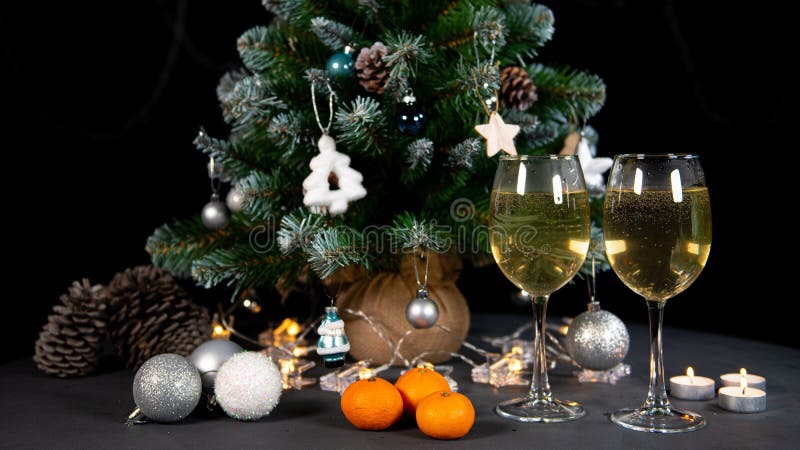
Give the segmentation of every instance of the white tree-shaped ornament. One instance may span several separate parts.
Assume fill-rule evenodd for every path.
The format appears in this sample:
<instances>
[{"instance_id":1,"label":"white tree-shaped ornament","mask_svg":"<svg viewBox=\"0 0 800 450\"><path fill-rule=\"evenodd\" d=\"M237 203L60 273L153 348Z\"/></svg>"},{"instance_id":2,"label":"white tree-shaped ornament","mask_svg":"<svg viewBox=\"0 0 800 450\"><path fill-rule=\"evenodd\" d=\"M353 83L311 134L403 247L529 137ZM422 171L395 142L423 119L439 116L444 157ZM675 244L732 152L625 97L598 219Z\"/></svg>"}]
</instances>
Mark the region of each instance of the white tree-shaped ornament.
<instances>
[{"instance_id":1,"label":"white tree-shaped ornament","mask_svg":"<svg viewBox=\"0 0 800 450\"><path fill-rule=\"evenodd\" d=\"M336 151L335 139L324 133L318 142L319 154L310 160L309 166L312 171L303 183L304 195L304 204L314 212L335 215L345 213L350 202L358 200L366 196L367 192L362 185L363 177L361 173L350 167L350 157ZM332 173L338 179L338 189L331 190L329 178Z\"/></svg>"}]
</instances>

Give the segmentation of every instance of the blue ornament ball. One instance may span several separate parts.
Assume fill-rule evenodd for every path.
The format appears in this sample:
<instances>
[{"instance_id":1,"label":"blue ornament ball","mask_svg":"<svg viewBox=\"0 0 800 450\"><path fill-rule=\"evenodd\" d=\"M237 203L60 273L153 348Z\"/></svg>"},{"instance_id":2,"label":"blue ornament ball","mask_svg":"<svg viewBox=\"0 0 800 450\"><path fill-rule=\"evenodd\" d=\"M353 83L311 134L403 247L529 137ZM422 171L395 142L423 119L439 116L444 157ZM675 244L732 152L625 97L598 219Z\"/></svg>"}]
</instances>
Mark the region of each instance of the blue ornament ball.
<instances>
[{"instance_id":1,"label":"blue ornament ball","mask_svg":"<svg viewBox=\"0 0 800 450\"><path fill-rule=\"evenodd\" d=\"M326 64L326 69L330 77L335 79L339 78L339 79L353 76L354 72L354 64L352 54L342 51L334 54L329 58Z\"/></svg>"},{"instance_id":2,"label":"blue ornament ball","mask_svg":"<svg viewBox=\"0 0 800 450\"><path fill-rule=\"evenodd\" d=\"M426 125L427 117L421 107L414 103L401 103L398 107L396 119L397 119L397 127L401 134L408 136L417 136L423 132Z\"/></svg>"}]
</instances>

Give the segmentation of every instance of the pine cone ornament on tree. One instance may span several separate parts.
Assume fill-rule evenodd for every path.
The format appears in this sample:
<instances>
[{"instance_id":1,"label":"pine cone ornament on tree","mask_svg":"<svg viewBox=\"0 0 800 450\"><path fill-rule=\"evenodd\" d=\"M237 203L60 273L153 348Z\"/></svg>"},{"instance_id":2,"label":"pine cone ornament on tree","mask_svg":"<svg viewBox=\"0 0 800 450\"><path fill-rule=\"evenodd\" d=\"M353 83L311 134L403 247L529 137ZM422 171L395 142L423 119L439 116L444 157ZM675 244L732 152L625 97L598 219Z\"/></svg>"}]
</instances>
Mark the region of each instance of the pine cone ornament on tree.
<instances>
[{"instance_id":1,"label":"pine cone ornament on tree","mask_svg":"<svg viewBox=\"0 0 800 450\"><path fill-rule=\"evenodd\" d=\"M110 297L110 310L109 331L117 353L129 368L137 368L151 357L161 353L175 353L186 357L199 345L210 338L211 332L209 313L204 307L194 304L185 290L180 287L168 271L148 265L133 268L116 274L109 285Z\"/></svg>"},{"instance_id":2,"label":"pine cone ornament on tree","mask_svg":"<svg viewBox=\"0 0 800 450\"><path fill-rule=\"evenodd\" d=\"M356 59L355 66L357 76L362 87L368 92L378 94L383 94L388 75L387 66L382 60L388 53L388 47L381 42L376 42L369 48L362 48Z\"/></svg>"},{"instance_id":3,"label":"pine cone ornament on tree","mask_svg":"<svg viewBox=\"0 0 800 450\"><path fill-rule=\"evenodd\" d=\"M48 322L43 328L35 345L35 354L33 359L39 369L49 374L63 378L88 375L96 370L99 356L106 335L108 316L107 311L109 299L107 289L100 285L92 286L86 278L80 282L76 281L60 299L60 304L53 306L53 314L48 317Z\"/></svg>"},{"instance_id":4,"label":"pine cone ornament on tree","mask_svg":"<svg viewBox=\"0 0 800 450\"><path fill-rule=\"evenodd\" d=\"M501 85L499 94L500 102L500 107L506 109L514 109L520 111L525 111L537 100L536 87L526 71L522 68L517 66L510 66L502 69L500 77L501 79Z\"/></svg>"}]
</instances>

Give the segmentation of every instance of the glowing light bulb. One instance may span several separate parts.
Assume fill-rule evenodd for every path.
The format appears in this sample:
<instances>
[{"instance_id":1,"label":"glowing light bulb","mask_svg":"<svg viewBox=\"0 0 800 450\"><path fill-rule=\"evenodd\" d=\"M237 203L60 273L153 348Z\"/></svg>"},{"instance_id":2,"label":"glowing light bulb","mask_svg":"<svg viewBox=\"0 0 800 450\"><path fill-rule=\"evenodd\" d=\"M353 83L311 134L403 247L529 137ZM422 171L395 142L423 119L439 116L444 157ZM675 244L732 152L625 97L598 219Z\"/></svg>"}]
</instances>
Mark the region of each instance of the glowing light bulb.
<instances>
[{"instance_id":1,"label":"glowing light bulb","mask_svg":"<svg viewBox=\"0 0 800 450\"><path fill-rule=\"evenodd\" d=\"M358 376L360 380L368 379L373 378L374 374L373 370L367 367L360 367L358 370Z\"/></svg>"}]
</instances>

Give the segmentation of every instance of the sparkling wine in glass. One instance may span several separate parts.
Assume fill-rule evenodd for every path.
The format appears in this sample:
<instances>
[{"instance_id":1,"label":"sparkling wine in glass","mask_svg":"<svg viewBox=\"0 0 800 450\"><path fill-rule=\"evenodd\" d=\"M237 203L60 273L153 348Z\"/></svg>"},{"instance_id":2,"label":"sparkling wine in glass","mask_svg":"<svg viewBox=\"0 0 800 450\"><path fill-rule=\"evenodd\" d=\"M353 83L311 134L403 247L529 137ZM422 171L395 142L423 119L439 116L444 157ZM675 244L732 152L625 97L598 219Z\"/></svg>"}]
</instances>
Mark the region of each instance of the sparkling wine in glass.
<instances>
[{"instance_id":1,"label":"sparkling wine in glass","mask_svg":"<svg viewBox=\"0 0 800 450\"><path fill-rule=\"evenodd\" d=\"M691 431L704 427L707 421L699 414L673 409L665 392L661 331L664 307L667 300L684 291L699 275L707 262L711 243L711 211L708 191L698 156L687 154L631 154L616 156L609 179L604 208L604 233L607 256L612 267L623 283L647 300L650 324L650 388L643 407L617 411L610 416L612 421L623 427L639 431L668 433Z\"/></svg>"},{"instance_id":2,"label":"sparkling wine in glass","mask_svg":"<svg viewBox=\"0 0 800 450\"><path fill-rule=\"evenodd\" d=\"M496 412L503 417L523 422L564 422L585 416L585 410L579 403L554 399L548 383L545 340L545 323L546 307L549 295L567 283L578 272L584 261L590 244L590 213L588 196L579 160L572 156L502 156L494 180L490 209L491 215L490 238L493 255L500 269L513 284L529 293L532 299L534 323L534 356L532 385L527 396L506 401L496 406Z\"/></svg>"}]
</instances>

